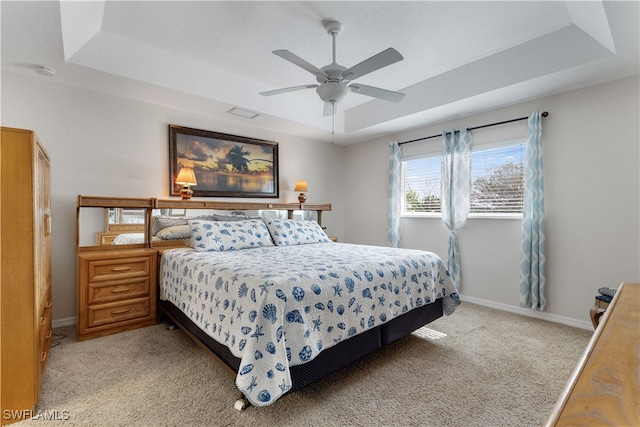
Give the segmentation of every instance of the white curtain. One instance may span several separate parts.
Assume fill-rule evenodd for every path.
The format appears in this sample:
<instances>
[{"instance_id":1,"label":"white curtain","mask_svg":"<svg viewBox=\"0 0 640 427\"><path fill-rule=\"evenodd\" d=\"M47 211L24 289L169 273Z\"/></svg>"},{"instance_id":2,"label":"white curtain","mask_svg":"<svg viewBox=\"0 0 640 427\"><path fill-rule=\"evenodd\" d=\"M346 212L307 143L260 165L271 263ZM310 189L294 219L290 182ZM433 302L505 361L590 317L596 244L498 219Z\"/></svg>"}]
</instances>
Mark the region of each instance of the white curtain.
<instances>
[{"instance_id":1,"label":"white curtain","mask_svg":"<svg viewBox=\"0 0 640 427\"><path fill-rule=\"evenodd\" d=\"M401 149L398 143L394 141L390 143L390 159L389 182L388 220L388 245L391 247L401 247L400 233L401 229L401 222L400 222L402 189L401 188L401 160L402 156Z\"/></svg>"},{"instance_id":2,"label":"white curtain","mask_svg":"<svg viewBox=\"0 0 640 427\"><path fill-rule=\"evenodd\" d=\"M465 129L460 131L443 132L442 180L441 207L443 221L450 233L449 240L447 268L458 290L461 286L460 257L456 233L465 225L470 208L471 172L471 156L472 140L471 133Z\"/></svg>"},{"instance_id":3,"label":"white curtain","mask_svg":"<svg viewBox=\"0 0 640 427\"><path fill-rule=\"evenodd\" d=\"M545 211L544 200L544 189L542 151L542 134L541 113L537 111L529 115L527 133L527 157L524 170L525 178L521 255L520 302L521 307L530 308L534 310L544 311L546 306L545 247L544 215Z\"/></svg>"}]
</instances>

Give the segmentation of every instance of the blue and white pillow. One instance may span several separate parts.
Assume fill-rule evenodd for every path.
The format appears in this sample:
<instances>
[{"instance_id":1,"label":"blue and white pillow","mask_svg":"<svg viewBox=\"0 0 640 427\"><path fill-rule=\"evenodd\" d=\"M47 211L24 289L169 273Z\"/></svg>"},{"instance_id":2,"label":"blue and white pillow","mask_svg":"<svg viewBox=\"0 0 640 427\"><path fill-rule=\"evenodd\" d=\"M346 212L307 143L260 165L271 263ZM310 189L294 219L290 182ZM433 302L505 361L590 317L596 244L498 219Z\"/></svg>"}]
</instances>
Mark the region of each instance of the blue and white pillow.
<instances>
[{"instance_id":1,"label":"blue and white pillow","mask_svg":"<svg viewBox=\"0 0 640 427\"><path fill-rule=\"evenodd\" d=\"M194 249L197 251L228 251L259 247L273 246L273 242L266 226L262 220L226 221L188 220L193 236Z\"/></svg>"},{"instance_id":2,"label":"blue and white pillow","mask_svg":"<svg viewBox=\"0 0 640 427\"><path fill-rule=\"evenodd\" d=\"M308 220L268 219L270 220L265 220L269 231L276 245L280 246L309 244L316 243L327 243L331 241L324 231L316 221Z\"/></svg>"}]
</instances>

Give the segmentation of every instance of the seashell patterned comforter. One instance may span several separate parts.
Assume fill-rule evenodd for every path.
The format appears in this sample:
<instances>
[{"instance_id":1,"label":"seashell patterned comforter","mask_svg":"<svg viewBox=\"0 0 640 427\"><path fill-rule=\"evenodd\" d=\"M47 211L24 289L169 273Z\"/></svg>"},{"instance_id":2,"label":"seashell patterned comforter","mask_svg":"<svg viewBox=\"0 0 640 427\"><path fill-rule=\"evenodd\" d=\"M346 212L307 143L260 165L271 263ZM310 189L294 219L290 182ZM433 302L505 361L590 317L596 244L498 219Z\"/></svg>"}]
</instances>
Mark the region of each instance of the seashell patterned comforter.
<instances>
[{"instance_id":1,"label":"seashell patterned comforter","mask_svg":"<svg viewBox=\"0 0 640 427\"><path fill-rule=\"evenodd\" d=\"M460 302L456 289L442 261L436 254L424 251L338 243L320 243L294 246L275 246L223 252L197 252L189 248L164 251L160 281L160 298L174 304L207 334L228 347L234 355L242 360L235 384L254 406L270 405L291 388L289 367L310 361L322 351L345 339L382 324L412 309L442 298L445 316L451 314Z\"/></svg>"}]
</instances>

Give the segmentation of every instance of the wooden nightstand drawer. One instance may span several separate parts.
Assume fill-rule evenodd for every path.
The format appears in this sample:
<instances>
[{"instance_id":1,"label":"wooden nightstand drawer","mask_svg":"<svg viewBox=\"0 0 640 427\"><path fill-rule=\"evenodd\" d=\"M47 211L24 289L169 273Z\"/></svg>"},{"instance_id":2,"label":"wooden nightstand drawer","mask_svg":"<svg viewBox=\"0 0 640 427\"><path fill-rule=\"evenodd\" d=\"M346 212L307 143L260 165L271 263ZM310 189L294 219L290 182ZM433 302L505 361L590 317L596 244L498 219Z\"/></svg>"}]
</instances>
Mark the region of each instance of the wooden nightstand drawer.
<instances>
[{"instance_id":1,"label":"wooden nightstand drawer","mask_svg":"<svg viewBox=\"0 0 640 427\"><path fill-rule=\"evenodd\" d=\"M88 277L88 283L92 283L101 281L122 279L134 277L149 276L152 268L151 263L153 257L145 256L136 257L107 259L98 259L88 261L87 271Z\"/></svg>"},{"instance_id":2,"label":"wooden nightstand drawer","mask_svg":"<svg viewBox=\"0 0 640 427\"><path fill-rule=\"evenodd\" d=\"M150 302L149 298L139 298L141 299L130 300L123 303L112 303L93 306L88 307L88 312L87 327L93 327L128 320L145 317L150 315Z\"/></svg>"},{"instance_id":3,"label":"wooden nightstand drawer","mask_svg":"<svg viewBox=\"0 0 640 427\"><path fill-rule=\"evenodd\" d=\"M88 304L94 304L148 296L150 293L150 277L137 278L114 282L102 283L89 283L87 293Z\"/></svg>"}]
</instances>

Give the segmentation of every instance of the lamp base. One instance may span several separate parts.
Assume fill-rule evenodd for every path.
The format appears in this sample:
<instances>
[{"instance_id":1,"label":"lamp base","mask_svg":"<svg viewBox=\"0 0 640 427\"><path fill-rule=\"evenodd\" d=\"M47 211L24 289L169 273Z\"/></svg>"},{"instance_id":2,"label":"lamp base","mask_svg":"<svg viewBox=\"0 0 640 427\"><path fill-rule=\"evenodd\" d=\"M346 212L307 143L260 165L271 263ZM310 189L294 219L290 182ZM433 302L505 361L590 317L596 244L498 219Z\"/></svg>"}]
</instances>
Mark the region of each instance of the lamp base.
<instances>
[{"instance_id":1,"label":"lamp base","mask_svg":"<svg viewBox=\"0 0 640 427\"><path fill-rule=\"evenodd\" d=\"M298 197L299 203L305 203L307 199L306 195L304 193L300 193Z\"/></svg>"},{"instance_id":2,"label":"lamp base","mask_svg":"<svg viewBox=\"0 0 640 427\"><path fill-rule=\"evenodd\" d=\"M183 186L180 192L181 198L183 200L190 200L193 193L193 190L188 186Z\"/></svg>"}]
</instances>

